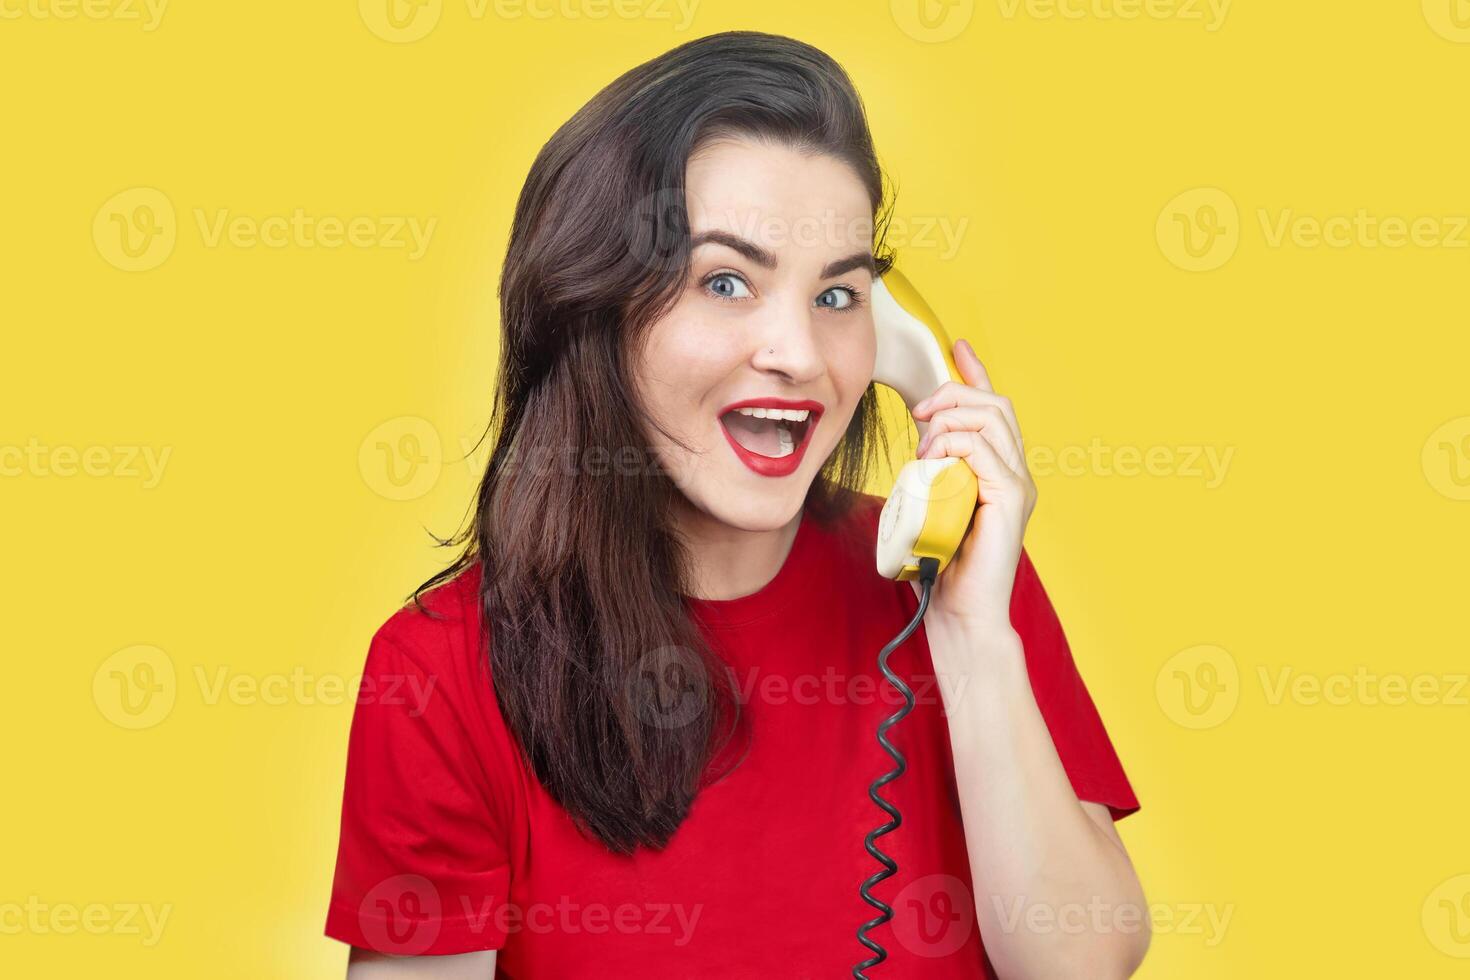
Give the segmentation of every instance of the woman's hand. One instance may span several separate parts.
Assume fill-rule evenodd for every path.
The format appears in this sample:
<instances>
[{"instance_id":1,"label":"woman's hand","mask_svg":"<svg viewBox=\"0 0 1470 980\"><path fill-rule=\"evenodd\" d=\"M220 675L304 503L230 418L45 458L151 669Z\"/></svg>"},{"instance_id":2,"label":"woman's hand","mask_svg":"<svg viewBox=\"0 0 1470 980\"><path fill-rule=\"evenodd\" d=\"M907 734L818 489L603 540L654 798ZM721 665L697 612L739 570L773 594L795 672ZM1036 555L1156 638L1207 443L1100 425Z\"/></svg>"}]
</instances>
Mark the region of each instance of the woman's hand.
<instances>
[{"instance_id":1,"label":"woman's hand","mask_svg":"<svg viewBox=\"0 0 1470 980\"><path fill-rule=\"evenodd\" d=\"M912 409L914 418L930 423L918 449L918 458L963 457L978 477L978 507L970 528L956 554L935 582L926 618L992 630L1010 630L1010 600L1026 525L1036 503L1037 490L1027 466L1021 434L1010 400L994 392L984 366L966 340L955 343L955 362L966 384L949 381ZM921 587L913 580L916 596Z\"/></svg>"}]
</instances>

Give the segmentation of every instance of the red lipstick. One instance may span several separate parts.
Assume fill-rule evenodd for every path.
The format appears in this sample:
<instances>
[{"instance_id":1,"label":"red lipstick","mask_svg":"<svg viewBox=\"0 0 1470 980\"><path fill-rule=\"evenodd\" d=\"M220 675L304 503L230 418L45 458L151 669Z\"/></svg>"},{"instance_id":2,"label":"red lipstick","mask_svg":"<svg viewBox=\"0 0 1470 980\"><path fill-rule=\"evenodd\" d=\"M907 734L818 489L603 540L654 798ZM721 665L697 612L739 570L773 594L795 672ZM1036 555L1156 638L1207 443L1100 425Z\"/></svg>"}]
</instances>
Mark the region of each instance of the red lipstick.
<instances>
[{"instance_id":1,"label":"red lipstick","mask_svg":"<svg viewBox=\"0 0 1470 980\"><path fill-rule=\"evenodd\" d=\"M789 475L799 468L812 435L824 409L822 403L809 399L799 400L765 397L746 399L731 403L719 411L720 428L735 454L747 468L761 476L780 477ZM771 457L747 449L739 444L724 423L724 416L730 412L743 407L754 407L805 410L811 412L805 423L798 423L803 427L791 453L782 457Z\"/></svg>"}]
</instances>

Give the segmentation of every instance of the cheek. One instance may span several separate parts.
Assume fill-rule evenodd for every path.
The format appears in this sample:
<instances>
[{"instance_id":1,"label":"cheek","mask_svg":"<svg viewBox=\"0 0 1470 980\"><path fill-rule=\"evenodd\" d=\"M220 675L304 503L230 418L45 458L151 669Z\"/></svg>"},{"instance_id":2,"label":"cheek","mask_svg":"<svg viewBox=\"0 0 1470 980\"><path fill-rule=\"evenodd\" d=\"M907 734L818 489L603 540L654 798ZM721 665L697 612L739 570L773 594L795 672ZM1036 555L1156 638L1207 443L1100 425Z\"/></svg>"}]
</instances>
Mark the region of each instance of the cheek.
<instances>
[{"instance_id":1,"label":"cheek","mask_svg":"<svg viewBox=\"0 0 1470 980\"><path fill-rule=\"evenodd\" d=\"M640 380L647 409L658 414L665 424L683 429L702 421L706 409L714 410L704 403L711 397L722 379L730 374L740 355L720 342L718 334L687 318L672 314L652 328L640 362Z\"/></svg>"},{"instance_id":2,"label":"cheek","mask_svg":"<svg viewBox=\"0 0 1470 980\"><path fill-rule=\"evenodd\" d=\"M843 401L852 404L859 400L872 380L876 354L876 343L873 331L869 328L847 336L842 343L830 345L826 353L827 368L834 387Z\"/></svg>"}]
</instances>

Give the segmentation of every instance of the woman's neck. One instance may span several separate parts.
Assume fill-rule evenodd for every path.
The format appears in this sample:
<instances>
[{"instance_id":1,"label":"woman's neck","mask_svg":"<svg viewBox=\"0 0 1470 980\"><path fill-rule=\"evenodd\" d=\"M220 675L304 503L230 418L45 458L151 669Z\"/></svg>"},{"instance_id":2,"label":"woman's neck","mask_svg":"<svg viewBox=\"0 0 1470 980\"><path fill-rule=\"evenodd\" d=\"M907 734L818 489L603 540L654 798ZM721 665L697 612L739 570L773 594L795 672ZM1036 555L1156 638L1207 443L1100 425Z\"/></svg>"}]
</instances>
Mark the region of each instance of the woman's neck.
<instances>
[{"instance_id":1,"label":"woman's neck","mask_svg":"<svg viewBox=\"0 0 1470 980\"><path fill-rule=\"evenodd\" d=\"M718 601L739 598L757 592L772 580L783 565L792 548L802 516L801 511L786 525L771 530L751 531L729 525L690 505L687 500L675 509L675 525L686 544L691 561L691 584L686 594L699 599Z\"/></svg>"}]
</instances>

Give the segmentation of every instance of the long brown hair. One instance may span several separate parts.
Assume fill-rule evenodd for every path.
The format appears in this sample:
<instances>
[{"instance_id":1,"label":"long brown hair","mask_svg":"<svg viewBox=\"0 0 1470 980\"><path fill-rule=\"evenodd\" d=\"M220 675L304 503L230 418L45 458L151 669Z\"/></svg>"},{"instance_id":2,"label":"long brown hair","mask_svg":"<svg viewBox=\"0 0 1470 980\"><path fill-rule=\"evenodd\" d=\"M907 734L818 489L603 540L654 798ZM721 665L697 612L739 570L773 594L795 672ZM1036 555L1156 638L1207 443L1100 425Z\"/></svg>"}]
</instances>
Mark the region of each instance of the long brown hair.
<instances>
[{"instance_id":1,"label":"long brown hair","mask_svg":"<svg viewBox=\"0 0 1470 980\"><path fill-rule=\"evenodd\" d=\"M667 844L738 726L739 703L725 669L682 603L690 560L668 516L679 490L652 460L627 356L650 325L672 306L689 274L690 248L684 177L689 154L715 137L747 136L847 161L868 190L873 205L875 258L881 275L893 261L882 244L890 210L860 97L843 69L827 54L791 38L740 30L712 35L682 45L617 77L559 128L537 155L519 197L501 279L501 358L489 435L493 446L469 522L443 545L463 547L456 562L415 589L413 600L479 561L482 571L480 590L494 689L501 711L539 781L581 829L619 853ZM868 387L839 445L809 489L805 513L819 522L833 521L852 506L874 455L873 435L885 446L874 387Z\"/></svg>"}]
</instances>

